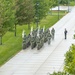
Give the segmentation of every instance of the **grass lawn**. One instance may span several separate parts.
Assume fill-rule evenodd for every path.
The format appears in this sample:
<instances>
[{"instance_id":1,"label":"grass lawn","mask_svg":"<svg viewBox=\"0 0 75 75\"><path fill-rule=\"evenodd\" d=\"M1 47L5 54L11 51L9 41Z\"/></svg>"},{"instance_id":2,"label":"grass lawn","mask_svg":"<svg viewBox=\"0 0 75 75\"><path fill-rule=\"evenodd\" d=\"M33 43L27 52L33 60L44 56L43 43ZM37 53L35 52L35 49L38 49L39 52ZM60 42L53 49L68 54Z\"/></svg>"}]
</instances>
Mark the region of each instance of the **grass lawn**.
<instances>
[{"instance_id":1,"label":"grass lawn","mask_svg":"<svg viewBox=\"0 0 75 75\"><path fill-rule=\"evenodd\" d=\"M59 15L64 15L65 14L66 16L67 13L68 12L59 10ZM52 11L52 15L58 15L58 10L56 11Z\"/></svg>"},{"instance_id":2,"label":"grass lawn","mask_svg":"<svg viewBox=\"0 0 75 75\"><path fill-rule=\"evenodd\" d=\"M21 37L23 29L25 30L27 34L28 34L30 30L28 30L28 26L27 25L23 25L21 26L17 25L17 35L15 38L14 33L15 32L7 32L3 37L3 45L0 45L0 66L1 66L15 55L20 51L22 50L22 35ZM54 16L48 15L46 18L42 19L39 25L40 25L40 27L46 26L44 27L48 28L55 24L58 20L58 16ZM36 25L34 24L32 24L30 25L36 27ZM61 15L60 18L62 17Z\"/></svg>"},{"instance_id":3,"label":"grass lawn","mask_svg":"<svg viewBox=\"0 0 75 75\"><path fill-rule=\"evenodd\" d=\"M70 4L70 6L75 6L75 1L71 1Z\"/></svg>"}]
</instances>

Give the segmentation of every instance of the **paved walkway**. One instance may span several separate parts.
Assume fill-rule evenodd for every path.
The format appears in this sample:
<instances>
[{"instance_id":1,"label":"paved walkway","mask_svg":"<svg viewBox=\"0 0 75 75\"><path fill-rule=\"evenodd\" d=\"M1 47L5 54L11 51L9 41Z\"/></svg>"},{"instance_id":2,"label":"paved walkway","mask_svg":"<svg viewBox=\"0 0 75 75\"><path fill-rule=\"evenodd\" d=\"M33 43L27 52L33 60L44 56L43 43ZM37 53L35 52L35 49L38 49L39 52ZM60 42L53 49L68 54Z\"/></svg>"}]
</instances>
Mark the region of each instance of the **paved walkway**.
<instances>
[{"instance_id":1,"label":"paved walkway","mask_svg":"<svg viewBox=\"0 0 75 75\"><path fill-rule=\"evenodd\" d=\"M56 40L52 41L51 45L47 45L49 44L45 43L42 49L38 51L36 48L32 50L30 49L32 48L27 48L26 50L22 50L16 55L5 64L1 67L0 68L0 75L48 75L48 73L52 73L54 71L59 71L63 70L64 60L64 55L71 45L71 44L75 42L75 39L74 41L73 36L75 28L75 7L72 12L69 13L65 16L58 22L53 26L55 29L56 30L55 39ZM66 41L64 38L64 30L66 27L68 31L68 36Z\"/></svg>"}]
</instances>

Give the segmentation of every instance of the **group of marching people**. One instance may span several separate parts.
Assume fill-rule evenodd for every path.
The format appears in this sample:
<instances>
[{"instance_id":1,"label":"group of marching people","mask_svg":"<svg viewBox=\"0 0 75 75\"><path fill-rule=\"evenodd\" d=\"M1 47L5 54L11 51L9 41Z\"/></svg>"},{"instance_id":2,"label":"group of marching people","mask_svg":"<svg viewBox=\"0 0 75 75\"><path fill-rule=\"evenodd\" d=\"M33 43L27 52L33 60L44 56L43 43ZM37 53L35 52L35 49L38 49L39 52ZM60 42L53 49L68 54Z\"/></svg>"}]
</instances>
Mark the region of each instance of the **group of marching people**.
<instances>
[{"instance_id":1,"label":"group of marching people","mask_svg":"<svg viewBox=\"0 0 75 75\"><path fill-rule=\"evenodd\" d=\"M38 28L36 29L31 29L31 31L27 36L26 34L23 30L22 37L23 39L22 48L25 49L30 46L31 46L31 49L35 48L36 46L39 51L40 47L41 49L42 47L46 41L47 42L48 42L49 45L51 42L51 40L54 40L55 33L55 29L53 27L50 32L49 28L45 30L44 28L40 28L42 29Z\"/></svg>"}]
</instances>

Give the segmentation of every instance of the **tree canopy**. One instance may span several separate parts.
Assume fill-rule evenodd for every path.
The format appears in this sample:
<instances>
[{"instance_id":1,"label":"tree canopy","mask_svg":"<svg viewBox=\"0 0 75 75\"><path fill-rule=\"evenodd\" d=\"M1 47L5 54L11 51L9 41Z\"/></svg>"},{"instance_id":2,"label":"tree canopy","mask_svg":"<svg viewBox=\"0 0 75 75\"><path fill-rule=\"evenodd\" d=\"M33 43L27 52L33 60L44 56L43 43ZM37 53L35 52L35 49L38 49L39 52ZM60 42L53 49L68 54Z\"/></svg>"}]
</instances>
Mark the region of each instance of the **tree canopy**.
<instances>
[{"instance_id":1,"label":"tree canopy","mask_svg":"<svg viewBox=\"0 0 75 75\"><path fill-rule=\"evenodd\" d=\"M64 67L65 71L69 73L70 74L74 75L75 73L75 45L73 43L72 45L69 50L69 51L66 52L65 57L65 66Z\"/></svg>"},{"instance_id":2,"label":"tree canopy","mask_svg":"<svg viewBox=\"0 0 75 75\"><path fill-rule=\"evenodd\" d=\"M15 12L13 8L14 4L13 0L7 0L9 1L5 0L0 0L0 31L3 35L4 30L6 33L6 30L11 30L9 29L13 28L15 19L14 20L15 16L14 12Z\"/></svg>"},{"instance_id":3,"label":"tree canopy","mask_svg":"<svg viewBox=\"0 0 75 75\"><path fill-rule=\"evenodd\" d=\"M40 20L46 16L49 10L49 0L34 0L35 10L35 17L34 15L35 22L40 22Z\"/></svg>"},{"instance_id":4,"label":"tree canopy","mask_svg":"<svg viewBox=\"0 0 75 75\"><path fill-rule=\"evenodd\" d=\"M21 25L32 22L34 14L34 5L32 1L33 0L17 0L16 3L16 18L17 24Z\"/></svg>"}]
</instances>

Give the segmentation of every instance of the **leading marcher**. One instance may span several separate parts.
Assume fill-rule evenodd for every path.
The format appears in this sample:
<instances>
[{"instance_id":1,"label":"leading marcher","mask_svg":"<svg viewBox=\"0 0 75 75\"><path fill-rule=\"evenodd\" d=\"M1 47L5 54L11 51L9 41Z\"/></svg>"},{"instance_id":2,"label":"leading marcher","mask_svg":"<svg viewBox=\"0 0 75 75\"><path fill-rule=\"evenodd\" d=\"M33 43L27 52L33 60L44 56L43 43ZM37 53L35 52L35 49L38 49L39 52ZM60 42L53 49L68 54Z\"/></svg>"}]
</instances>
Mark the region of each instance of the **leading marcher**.
<instances>
[{"instance_id":1,"label":"leading marcher","mask_svg":"<svg viewBox=\"0 0 75 75\"><path fill-rule=\"evenodd\" d=\"M54 40L55 34L55 29L53 27L51 31L52 39L53 40Z\"/></svg>"}]
</instances>

